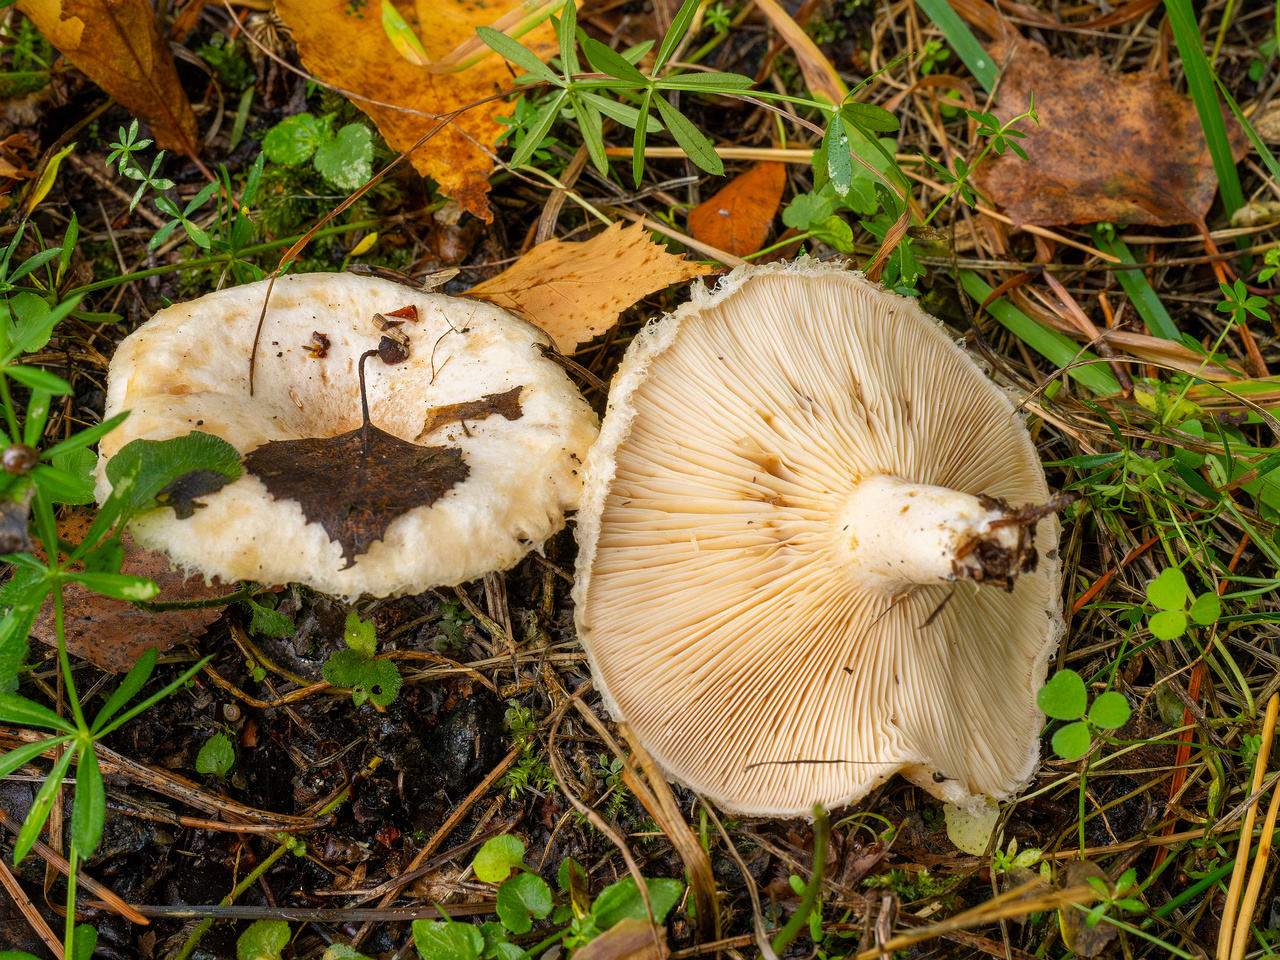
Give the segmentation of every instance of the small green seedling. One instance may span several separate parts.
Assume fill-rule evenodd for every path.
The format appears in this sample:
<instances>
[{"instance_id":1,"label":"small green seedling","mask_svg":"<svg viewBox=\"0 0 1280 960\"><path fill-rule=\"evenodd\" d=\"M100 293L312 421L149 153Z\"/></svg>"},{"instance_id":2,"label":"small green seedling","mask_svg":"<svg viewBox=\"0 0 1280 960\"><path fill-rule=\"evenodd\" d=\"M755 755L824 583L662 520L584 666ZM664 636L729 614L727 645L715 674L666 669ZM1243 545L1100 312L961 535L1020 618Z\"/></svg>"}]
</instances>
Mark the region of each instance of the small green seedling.
<instances>
[{"instance_id":1,"label":"small green seedling","mask_svg":"<svg viewBox=\"0 0 1280 960\"><path fill-rule=\"evenodd\" d=\"M1161 640L1169 640L1182 636L1188 625L1188 619L1202 626L1209 626L1217 621L1221 613L1221 605L1218 597L1212 591L1193 597L1188 586L1185 576L1179 568L1168 568L1146 585L1147 600L1159 611L1151 615L1148 626L1153 636Z\"/></svg>"},{"instance_id":2,"label":"small green seedling","mask_svg":"<svg viewBox=\"0 0 1280 960\"><path fill-rule=\"evenodd\" d=\"M1118 909L1127 912L1141 912L1146 910L1146 905L1134 895L1137 891L1136 869L1131 867L1117 880L1113 892L1105 880L1098 877L1087 877L1086 882L1098 892L1100 899L1087 911L1085 923L1089 927L1094 927L1110 912Z\"/></svg>"},{"instance_id":3,"label":"small green seedling","mask_svg":"<svg viewBox=\"0 0 1280 960\"><path fill-rule=\"evenodd\" d=\"M394 701L403 682L394 663L384 659L375 659L376 647L376 635L373 623L361 620L354 610L348 614L343 636L349 648L335 652L325 663L322 669L323 678L333 685L351 688L354 703L359 706L369 700L380 710Z\"/></svg>"},{"instance_id":4,"label":"small green seedling","mask_svg":"<svg viewBox=\"0 0 1280 960\"><path fill-rule=\"evenodd\" d=\"M1131 709L1125 697L1116 691L1105 692L1096 699L1086 715L1088 700L1086 686L1078 673L1067 668L1055 674L1037 694L1037 703L1047 716L1054 719L1074 721L1056 731L1052 739L1052 748L1060 758L1073 761L1087 754L1095 731L1119 728L1128 720Z\"/></svg>"},{"instance_id":5,"label":"small green seedling","mask_svg":"<svg viewBox=\"0 0 1280 960\"><path fill-rule=\"evenodd\" d=\"M237 960L280 960L283 951L291 939L291 933L288 923L282 920L266 919L255 921L241 934L237 942Z\"/></svg>"},{"instance_id":6,"label":"small green seedling","mask_svg":"<svg viewBox=\"0 0 1280 960\"><path fill-rule=\"evenodd\" d=\"M250 597L244 601L251 613L251 621L248 629L251 634L281 639L292 637L296 634L296 626L289 617L274 608L275 597L269 594L263 596L264 603L259 603ZM261 678L255 676L255 680L261 683Z\"/></svg>"},{"instance_id":7,"label":"small green seedling","mask_svg":"<svg viewBox=\"0 0 1280 960\"><path fill-rule=\"evenodd\" d=\"M197 756L195 764L196 770L203 775L212 776L219 780L224 780L235 763L235 751L231 740L223 733L219 732L208 739L202 746Z\"/></svg>"},{"instance_id":8,"label":"small green seedling","mask_svg":"<svg viewBox=\"0 0 1280 960\"><path fill-rule=\"evenodd\" d=\"M524 863L525 845L516 837L505 835L486 841L471 864L477 880L499 884L495 905L498 921L487 921L479 927L454 921L417 920L413 924L414 941L422 960L517 960L527 953L510 938L530 932L534 919L551 918L553 923L564 926L527 952L537 955L558 941L570 950L581 947L625 918L645 919L647 915L639 888L631 876L607 887L592 902L583 870L572 857L564 859L557 876L564 901L557 907L550 887ZM679 880L645 879L654 918L661 923L683 894L685 888Z\"/></svg>"}]
</instances>

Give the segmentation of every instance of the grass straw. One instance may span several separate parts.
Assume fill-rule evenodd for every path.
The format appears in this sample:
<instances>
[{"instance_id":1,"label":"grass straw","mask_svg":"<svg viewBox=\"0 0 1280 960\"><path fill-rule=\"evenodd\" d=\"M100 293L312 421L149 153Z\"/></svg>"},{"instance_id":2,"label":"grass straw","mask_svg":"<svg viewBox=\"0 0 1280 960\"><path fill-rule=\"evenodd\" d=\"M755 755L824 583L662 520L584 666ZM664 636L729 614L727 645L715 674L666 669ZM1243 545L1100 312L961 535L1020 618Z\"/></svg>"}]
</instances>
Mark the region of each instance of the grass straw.
<instances>
[{"instance_id":1,"label":"grass straw","mask_svg":"<svg viewBox=\"0 0 1280 960\"><path fill-rule=\"evenodd\" d=\"M1166 0L1165 6L1187 79L1189 89L1196 107L1218 180L1227 215L1233 213L1243 205L1244 199L1214 82L1214 72L1204 52L1203 45L1190 0Z\"/></svg>"},{"instance_id":2,"label":"grass straw","mask_svg":"<svg viewBox=\"0 0 1280 960\"><path fill-rule=\"evenodd\" d=\"M1009 331L1058 367L1067 367L1082 360L1096 359L1096 354L1082 350L1070 338L1037 322L1002 298L997 298L985 308ZM1098 363L1071 367L1066 374L1099 396L1110 396L1120 392L1120 386L1110 371ZM992 288L972 271L960 270L960 280L967 293L981 303L992 293Z\"/></svg>"},{"instance_id":3,"label":"grass straw","mask_svg":"<svg viewBox=\"0 0 1280 960\"><path fill-rule=\"evenodd\" d=\"M1181 343L1181 333L1165 307L1141 270L1123 270L1115 272L1117 279L1136 311L1146 324L1151 335ZM1130 264L1137 262L1125 243L1118 237L1111 241L1099 224L1092 224L1089 229L1096 245L1101 249L1117 257L1120 262Z\"/></svg>"},{"instance_id":4,"label":"grass straw","mask_svg":"<svg viewBox=\"0 0 1280 960\"><path fill-rule=\"evenodd\" d=\"M1257 807L1256 801L1245 810L1237 854L1223 912L1216 952L1217 960L1230 960L1233 953L1233 929L1236 924L1236 914L1245 877L1245 868L1252 837ZM1268 703L1259 750L1256 758L1251 795L1260 791L1265 776L1278 716L1280 716L1280 694L1274 694ZM1273 797L1268 812L1267 826L1264 830L1258 853L1264 868L1270 848L1270 833L1275 821L1277 800L1280 796L1279 789ZM1262 871L1255 865L1254 876L1251 880L1250 887L1255 905L1258 892L1251 881L1256 878L1260 886ZM1253 915L1251 905L1248 913L1240 911L1245 920L1241 927L1246 936L1250 925L1247 918ZM1242 941L1237 954L1243 955L1243 943L1237 930L1235 939Z\"/></svg>"},{"instance_id":5,"label":"grass straw","mask_svg":"<svg viewBox=\"0 0 1280 960\"><path fill-rule=\"evenodd\" d=\"M999 73L990 54L986 51L961 18L945 0L917 0L918 5L940 29L951 47L986 91L990 92L994 89Z\"/></svg>"}]
</instances>

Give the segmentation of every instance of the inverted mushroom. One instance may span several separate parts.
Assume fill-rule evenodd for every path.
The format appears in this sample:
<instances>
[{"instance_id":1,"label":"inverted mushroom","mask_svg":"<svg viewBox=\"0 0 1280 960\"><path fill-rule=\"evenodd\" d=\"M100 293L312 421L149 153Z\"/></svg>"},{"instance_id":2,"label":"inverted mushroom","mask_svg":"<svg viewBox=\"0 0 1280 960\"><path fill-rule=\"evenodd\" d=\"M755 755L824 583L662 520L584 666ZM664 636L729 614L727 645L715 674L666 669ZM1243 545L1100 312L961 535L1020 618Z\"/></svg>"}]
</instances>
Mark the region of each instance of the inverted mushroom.
<instances>
[{"instance_id":1,"label":"inverted mushroom","mask_svg":"<svg viewBox=\"0 0 1280 960\"><path fill-rule=\"evenodd\" d=\"M670 776L740 814L788 816L856 800L896 771L951 804L974 807L982 796L1005 797L1035 769L1042 716L1034 700L1061 629L1057 520L1039 508L1049 495L1036 451L1011 402L917 304L840 267L805 261L741 269L638 335L616 376L600 438L591 451L578 525L577 620L599 690L612 716L627 723Z\"/></svg>"},{"instance_id":2,"label":"inverted mushroom","mask_svg":"<svg viewBox=\"0 0 1280 960\"><path fill-rule=\"evenodd\" d=\"M129 409L132 415L101 442L98 498L109 492L105 463L132 439L162 440L199 430L218 435L248 456L243 477L200 499L205 506L184 520L165 507L134 519L132 533L142 546L164 550L176 564L214 577L275 583L301 582L337 596L398 594L462 582L512 565L564 525L564 511L576 505L581 486L581 462L596 433L596 417L560 367L541 353L551 340L531 325L492 305L430 293L388 281L344 274L284 276L276 281L266 313L252 396L249 387L249 356L267 287L266 281L229 289L164 309L119 345L110 368L105 416ZM372 446L363 440L360 358L381 346L388 364L373 356L366 370L368 418L377 436ZM341 475L365 488L347 492L327 482ZM321 455L336 459L316 470Z\"/></svg>"}]
</instances>

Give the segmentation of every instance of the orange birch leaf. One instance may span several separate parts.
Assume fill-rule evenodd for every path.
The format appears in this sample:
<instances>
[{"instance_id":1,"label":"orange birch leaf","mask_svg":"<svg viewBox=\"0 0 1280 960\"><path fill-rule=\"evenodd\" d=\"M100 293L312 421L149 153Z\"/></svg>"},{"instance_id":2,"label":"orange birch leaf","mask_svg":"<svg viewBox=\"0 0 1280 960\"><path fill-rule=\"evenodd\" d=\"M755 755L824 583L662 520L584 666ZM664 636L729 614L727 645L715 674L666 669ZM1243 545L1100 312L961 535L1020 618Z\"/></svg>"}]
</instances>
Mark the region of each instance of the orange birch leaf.
<instances>
[{"instance_id":1,"label":"orange birch leaf","mask_svg":"<svg viewBox=\"0 0 1280 960\"><path fill-rule=\"evenodd\" d=\"M549 334L563 353L571 353L576 345L603 334L617 323L622 312L649 293L710 271L714 268L687 261L650 240L642 223L623 228L617 222L587 242L575 243L553 239L538 245L502 273L473 287L467 294L497 304L535 323Z\"/></svg>"},{"instance_id":2,"label":"orange birch leaf","mask_svg":"<svg viewBox=\"0 0 1280 960\"><path fill-rule=\"evenodd\" d=\"M692 210L688 219L690 233L698 240L741 257L757 252L764 244L781 199L786 180L785 164L777 162L764 162L737 176L713 196Z\"/></svg>"},{"instance_id":3,"label":"orange birch leaf","mask_svg":"<svg viewBox=\"0 0 1280 960\"><path fill-rule=\"evenodd\" d=\"M389 37L377 4L358 5L346 0L277 0L276 9L291 29L305 67L322 80L354 95L351 101L373 119L392 150L405 151L449 115L513 86L513 70L496 54L461 72L437 74L405 60ZM464 210L486 220L492 220L487 197L493 162L488 151L505 129L495 118L512 115L515 104L498 99L466 110L447 123L409 157L418 173L434 180L445 194L457 200ZM410 29L415 29L428 61L437 62L475 34L476 26L489 25L518 5L518 0L494 0L482 4L471 0L432 0L414 5L402 0L395 7ZM549 22L529 32L519 40L544 60L559 50Z\"/></svg>"},{"instance_id":4,"label":"orange birch leaf","mask_svg":"<svg viewBox=\"0 0 1280 960\"><path fill-rule=\"evenodd\" d=\"M18 0L17 9L27 16L46 39L87 76L129 111L148 120L156 146L194 156L199 152L200 141L194 113L176 72L167 39L162 35L148 0Z\"/></svg>"}]
</instances>

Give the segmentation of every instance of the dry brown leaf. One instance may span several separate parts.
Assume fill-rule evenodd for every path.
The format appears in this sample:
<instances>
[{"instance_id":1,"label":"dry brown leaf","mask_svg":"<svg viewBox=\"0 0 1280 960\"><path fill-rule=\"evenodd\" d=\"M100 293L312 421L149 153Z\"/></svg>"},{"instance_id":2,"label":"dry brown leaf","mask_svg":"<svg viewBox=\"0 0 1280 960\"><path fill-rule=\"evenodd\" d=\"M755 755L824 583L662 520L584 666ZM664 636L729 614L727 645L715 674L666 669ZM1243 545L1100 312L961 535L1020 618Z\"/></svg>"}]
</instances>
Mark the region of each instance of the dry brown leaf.
<instances>
[{"instance_id":1,"label":"dry brown leaf","mask_svg":"<svg viewBox=\"0 0 1280 960\"><path fill-rule=\"evenodd\" d=\"M666 927L656 928L646 920L628 917L621 920L608 930L592 939L589 943L574 952L574 956L583 960L665 960L669 953L666 943Z\"/></svg>"},{"instance_id":2,"label":"dry brown leaf","mask_svg":"<svg viewBox=\"0 0 1280 960\"><path fill-rule=\"evenodd\" d=\"M357 5L345 0L277 0L276 9L291 29L306 68L323 80L355 95L351 100L374 120L392 150L405 151L440 123L434 116L451 113L512 86L513 70L496 54L459 73L434 74L405 60L397 53L382 26L377 4ZM484 147L491 147L505 128L493 118L512 115L514 103L496 100L465 111L409 157L417 172L434 180L467 211L486 220L492 219L487 198L492 161ZM428 57L437 61L474 34L476 26L489 25L517 5L517 0L418 0L416 12L408 0L400 0L396 7L418 34ZM551 24L543 24L519 40L545 60L557 50Z\"/></svg>"},{"instance_id":3,"label":"dry brown leaf","mask_svg":"<svg viewBox=\"0 0 1280 960\"><path fill-rule=\"evenodd\" d=\"M194 156L199 150L199 135L193 110L179 79L165 38L161 34L148 0L18 0L17 9L27 16L47 40L126 109L148 120L156 146Z\"/></svg>"},{"instance_id":4,"label":"dry brown leaf","mask_svg":"<svg viewBox=\"0 0 1280 960\"><path fill-rule=\"evenodd\" d=\"M619 319L621 312L649 293L708 272L714 268L689 262L650 240L642 223L623 228L616 222L594 238L581 243L566 243L555 238L538 245L500 274L473 287L467 294L497 304L530 320L550 334L562 352L571 353L576 344L590 340L610 329Z\"/></svg>"},{"instance_id":5,"label":"dry brown leaf","mask_svg":"<svg viewBox=\"0 0 1280 960\"><path fill-rule=\"evenodd\" d=\"M140 609L132 603L96 594L70 582L63 587L65 636L68 651L113 674L127 670L147 648L156 647L158 654L204 633L204 628L222 615L223 606L151 613ZM126 532L122 538L125 554L121 573L150 578L160 586L160 592L151 602L160 603L207 599L230 593L234 590L215 581L213 586L207 586L198 578L187 578L171 568L168 558L162 553L141 549ZM80 543L94 516L84 509L70 512L58 525L59 537L73 543ZM56 646L53 601L46 600L31 631L31 636L50 646ZM37 543L34 553L43 561L46 557Z\"/></svg>"},{"instance_id":6,"label":"dry brown leaf","mask_svg":"<svg viewBox=\"0 0 1280 960\"><path fill-rule=\"evenodd\" d=\"M1051 57L1044 48L1029 41L1018 41L1016 53L1002 79L999 106L992 111L1003 123L1025 111L1033 91L1041 128L1028 121L1018 125L1028 136L1020 142L1031 160L1025 163L1010 151L981 165L975 174L977 188L1005 209L1016 225L1045 225L1102 221L1165 226L1198 221L1209 211L1217 189L1217 180L1193 103L1154 73L1115 74L1093 57L1075 60ZM1238 159L1247 143L1238 124L1229 116L1226 122ZM1005 53L996 46L991 53L1001 63Z\"/></svg>"},{"instance_id":7,"label":"dry brown leaf","mask_svg":"<svg viewBox=\"0 0 1280 960\"><path fill-rule=\"evenodd\" d=\"M779 205L786 180L785 164L777 162L764 162L737 176L713 196L690 211L688 222L690 232L694 238L741 257L757 252L763 245Z\"/></svg>"},{"instance_id":8,"label":"dry brown leaf","mask_svg":"<svg viewBox=\"0 0 1280 960\"><path fill-rule=\"evenodd\" d=\"M834 104L841 103L848 90L835 68L813 40L776 0L755 0L755 6L779 35L790 47L799 65L806 84L812 94Z\"/></svg>"}]
</instances>

